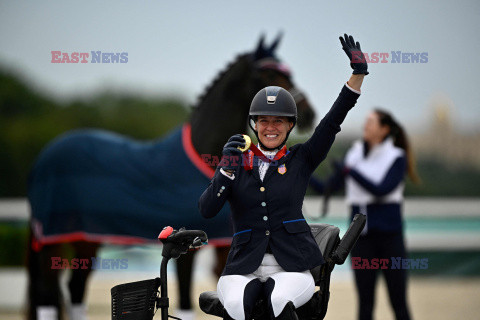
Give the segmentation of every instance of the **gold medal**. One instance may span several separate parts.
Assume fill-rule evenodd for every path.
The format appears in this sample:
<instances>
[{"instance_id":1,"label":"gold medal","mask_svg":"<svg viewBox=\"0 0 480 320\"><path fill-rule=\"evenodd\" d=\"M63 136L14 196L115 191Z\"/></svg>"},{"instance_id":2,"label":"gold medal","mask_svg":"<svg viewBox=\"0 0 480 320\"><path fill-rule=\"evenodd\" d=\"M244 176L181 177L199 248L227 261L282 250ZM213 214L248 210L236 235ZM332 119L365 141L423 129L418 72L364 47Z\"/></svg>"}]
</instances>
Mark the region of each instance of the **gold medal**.
<instances>
[{"instance_id":1,"label":"gold medal","mask_svg":"<svg viewBox=\"0 0 480 320\"><path fill-rule=\"evenodd\" d=\"M241 148L242 147L238 147L236 148L243 152L244 152L250 148L251 142L251 138L247 135L244 134L243 137L246 143L245 142L245 147Z\"/></svg>"}]
</instances>

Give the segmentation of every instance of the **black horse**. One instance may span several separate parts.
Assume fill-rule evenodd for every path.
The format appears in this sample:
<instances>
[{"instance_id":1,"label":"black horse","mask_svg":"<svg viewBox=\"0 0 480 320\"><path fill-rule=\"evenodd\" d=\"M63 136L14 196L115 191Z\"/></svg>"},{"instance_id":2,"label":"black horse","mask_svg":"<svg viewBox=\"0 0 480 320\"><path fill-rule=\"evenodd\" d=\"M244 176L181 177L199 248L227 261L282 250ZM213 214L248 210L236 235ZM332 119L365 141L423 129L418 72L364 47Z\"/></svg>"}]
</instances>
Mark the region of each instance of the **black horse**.
<instances>
[{"instance_id":1,"label":"black horse","mask_svg":"<svg viewBox=\"0 0 480 320\"><path fill-rule=\"evenodd\" d=\"M63 257L64 244L69 244L75 258L89 260L95 256L101 243L135 244L153 241L163 226L170 225L205 230L215 247L218 260L215 272L219 277L226 260L231 232L229 225L228 209L214 221L203 220L198 213L197 201L212 176L217 163L213 161L205 162L206 158L219 159L225 141L233 134L246 132L249 106L254 94L265 86L274 85L283 87L291 92L297 103L299 117L297 126L301 129L309 129L313 123L314 113L305 96L294 86L289 69L274 54L280 40L280 36L269 46L265 46L263 36L254 52L238 56L210 85L194 107L189 121L159 141L139 142L117 134L100 130L80 130L67 133L56 139L41 152L29 177L28 195L32 211L29 256L29 319L37 319L37 312L56 313L61 318L62 295L59 285L59 269L53 268L53 257ZM181 309L191 309L190 288L193 258L192 254L182 257L177 263ZM71 305L82 306L86 284L91 268L91 263L84 269L80 267L73 269L68 284Z\"/></svg>"}]
</instances>

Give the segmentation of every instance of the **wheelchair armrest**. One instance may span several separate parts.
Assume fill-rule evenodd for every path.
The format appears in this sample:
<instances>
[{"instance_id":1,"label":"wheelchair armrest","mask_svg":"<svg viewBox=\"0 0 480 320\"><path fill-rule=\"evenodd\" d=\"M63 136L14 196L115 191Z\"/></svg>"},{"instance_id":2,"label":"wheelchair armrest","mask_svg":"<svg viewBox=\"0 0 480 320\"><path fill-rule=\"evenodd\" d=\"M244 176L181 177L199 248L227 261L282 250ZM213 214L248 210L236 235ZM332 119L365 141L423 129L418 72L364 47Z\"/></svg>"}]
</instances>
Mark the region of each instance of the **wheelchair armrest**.
<instances>
[{"instance_id":1,"label":"wheelchair armrest","mask_svg":"<svg viewBox=\"0 0 480 320\"><path fill-rule=\"evenodd\" d=\"M340 240L339 235L340 231L339 228L332 225L326 224L310 224L311 232L323 256L325 261L330 261L330 257L333 251L336 247ZM318 266L311 270L312 275L317 286L319 285L322 276L326 276L325 272L325 268L331 269L331 266L322 265ZM328 270L328 274L332 270Z\"/></svg>"},{"instance_id":2,"label":"wheelchair armrest","mask_svg":"<svg viewBox=\"0 0 480 320\"><path fill-rule=\"evenodd\" d=\"M347 231L336 248L331 257L332 261L336 264L340 265L344 263L348 255L352 249L359 237L364 228L366 221L366 216L362 214L356 214L353 219Z\"/></svg>"},{"instance_id":3,"label":"wheelchair armrest","mask_svg":"<svg viewBox=\"0 0 480 320\"><path fill-rule=\"evenodd\" d=\"M322 224L319 223L315 224L310 224L311 232L325 260L330 256L333 250L336 246L340 240L339 235L340 231L339 228L332 225L326 224Z\"/></svg>"}]
</instances>

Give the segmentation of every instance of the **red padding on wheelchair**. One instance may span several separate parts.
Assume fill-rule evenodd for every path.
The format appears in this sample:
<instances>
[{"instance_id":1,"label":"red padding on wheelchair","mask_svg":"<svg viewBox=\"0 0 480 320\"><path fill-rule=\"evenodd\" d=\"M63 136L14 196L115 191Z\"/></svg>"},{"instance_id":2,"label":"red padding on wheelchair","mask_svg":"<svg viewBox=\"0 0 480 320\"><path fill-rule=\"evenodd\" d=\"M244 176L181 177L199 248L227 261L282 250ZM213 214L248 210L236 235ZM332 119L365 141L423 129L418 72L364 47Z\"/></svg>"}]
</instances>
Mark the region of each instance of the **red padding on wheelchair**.
<instances>
[{"instance_id":1,"label":"red padding on wheelchair","mask_svg":"<svg viewBox=\"0 0 480 320\"><path fill-rule=\"evenodd\" d=\"M159 240L164 240L168 238L172 233L174 229L172 227L168 226L161 231L161 232L158 237Z\"/></svg>"}]
</instances>

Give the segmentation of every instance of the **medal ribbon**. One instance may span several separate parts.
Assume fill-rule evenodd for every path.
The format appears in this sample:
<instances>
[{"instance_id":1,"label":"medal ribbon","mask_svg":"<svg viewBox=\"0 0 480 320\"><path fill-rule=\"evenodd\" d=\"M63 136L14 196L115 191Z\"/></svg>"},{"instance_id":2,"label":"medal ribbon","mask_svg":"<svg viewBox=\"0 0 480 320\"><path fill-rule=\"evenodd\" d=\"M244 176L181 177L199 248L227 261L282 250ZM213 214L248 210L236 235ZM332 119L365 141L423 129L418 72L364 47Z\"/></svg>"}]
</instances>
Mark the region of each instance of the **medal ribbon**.
<instances>
[{"instance_id":1,"label":"medal ribbon","mask_svg":"<svg viewBox=\"0 0 480 320\"><path fill-rule=\"evenodd\" d=\"M270 163L270 162L279 160L280 159L287 154L287 148L288 147L284 146L276 153L275 157L271 160L263 154L263 153L257 146L252 143L247 151L248 151L246 162L244 166L245 170L252 170L253 168L253 162L254 156L255 156L259 157L262 161Z\"/></svg>"}]
</instances>

